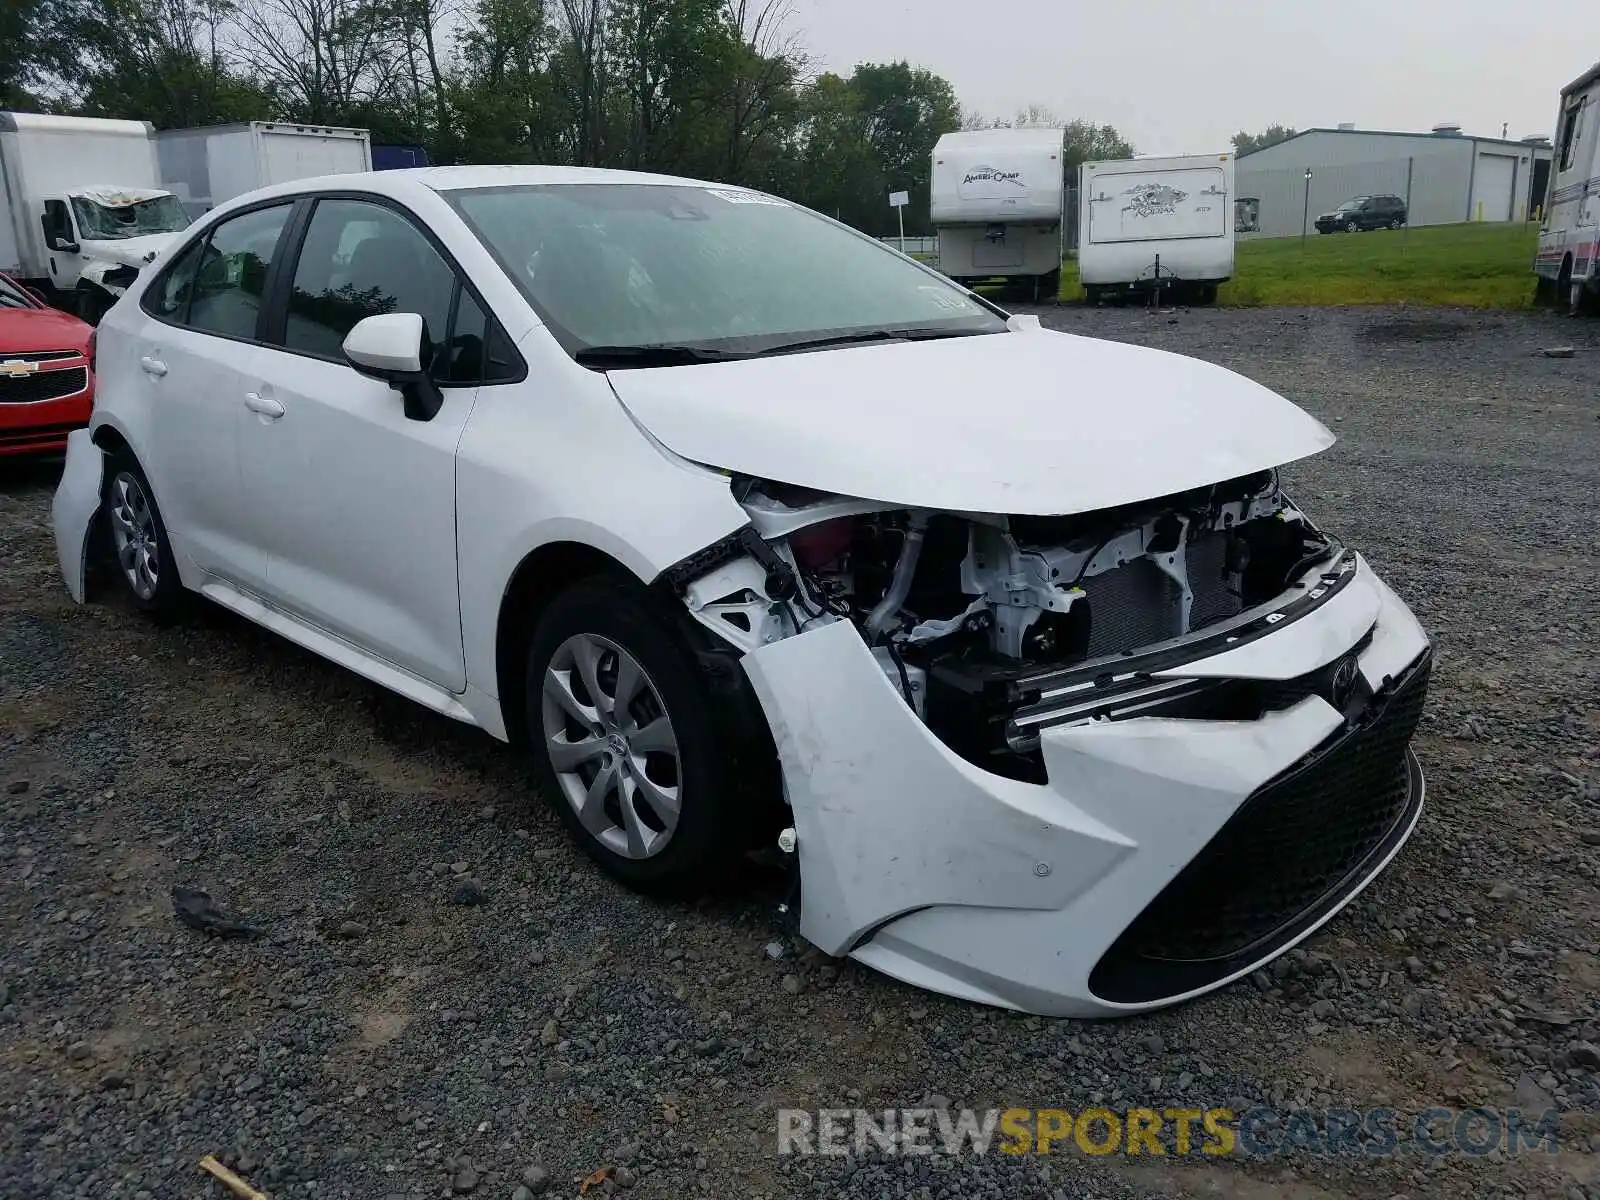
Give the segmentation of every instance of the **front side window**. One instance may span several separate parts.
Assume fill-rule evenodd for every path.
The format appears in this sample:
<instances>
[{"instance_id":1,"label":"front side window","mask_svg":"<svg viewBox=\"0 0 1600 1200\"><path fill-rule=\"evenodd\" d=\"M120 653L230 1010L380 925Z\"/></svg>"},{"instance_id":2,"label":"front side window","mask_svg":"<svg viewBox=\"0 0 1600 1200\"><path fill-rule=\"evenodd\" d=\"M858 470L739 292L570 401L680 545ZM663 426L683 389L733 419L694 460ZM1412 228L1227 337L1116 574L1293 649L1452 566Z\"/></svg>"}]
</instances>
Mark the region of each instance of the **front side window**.
<instances>
[{"instance_id":1,"label":"front side window","mask_svg":"<svg viewBox=\"0 0 1600 1200\"><path fill-rule=\"evenodd\" d=\"M444 352L455 285L455 273L412 222L386 206L361 200L325 199L316 204L295 269L284 340L285 348L332 359L342 359L342 342L353 326L366 317L388 313L417 313L423 316L435 356Z\"/></svg>"},{"instance_id":2,"label":"front side window","mask_svg":"<svg viewBox=\"0 0 1600 1200\"><path fill-rule=\"evenodd\" d=\"M189 218L177 196L163 195L146 199L112 203L110 197L95 199L83 196L72 196L71 202L81 238L88 240L119 240L156 234L180 232L190 224Z\"/></svg>"},{"instance_id":3,"label":"front side window","mask_svg":"<svg viewBox=\"0 0 1600 1200\"><path fill-rule=\"evenodd\" d=\"M463 190L445 194L571 354L583 361L587 351L598 361L606 351L672 350L734 356L779 352L811 343L1002 332L1005 321L958 287L865 237L781 200L731 187L631 184L521 185Z\"/></svg>"},{"instance_id":4,"label":"front side window","mask_svg":"<svg viewBox=\"0 0 1600 1200\"><path fill-rule=\"evenodd\" d=\"M242 339L255 339L267 278L292 206L287 203L234 216L215 226L205 244L194 281L185 324L204 331Z\"/></svg>"},{"instance_id":5,"label":"front side window","mask_svg":"<svg viewBox=\"0 0 1600 1200\"><path fill-rule=\"evenodd\" d=\"M1584 111L1587 101L1587 97L1580 97L1570 103L1563 117L1560 139L1560 160L1558 169L1564 171L1569 169L1574 165L1577 149L1581 140Z\"/></svg>"}]
</instances>

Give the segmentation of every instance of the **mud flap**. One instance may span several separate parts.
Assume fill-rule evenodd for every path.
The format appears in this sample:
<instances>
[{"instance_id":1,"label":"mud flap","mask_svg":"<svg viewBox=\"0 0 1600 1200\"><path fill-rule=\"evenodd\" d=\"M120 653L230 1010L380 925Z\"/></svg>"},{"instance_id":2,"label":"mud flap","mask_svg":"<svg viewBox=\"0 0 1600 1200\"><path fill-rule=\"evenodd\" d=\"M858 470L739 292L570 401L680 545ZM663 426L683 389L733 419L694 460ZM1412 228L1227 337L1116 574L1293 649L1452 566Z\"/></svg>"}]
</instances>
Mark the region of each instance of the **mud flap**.
<instances>
[{"instance_id":1,"label":"mud flap","mask_svg":"<svg viewBox=\"0 0 1600 1200\"><path fill-rule=\"evenodd\" d=\"M83 603L86 597L87 555L92 524L101 502L104 454L93 442L90 429L82 428L68 434L65 466L52 503L52 522L59 568L70 596L76 603Z\"/></svg>"}]
</instances>

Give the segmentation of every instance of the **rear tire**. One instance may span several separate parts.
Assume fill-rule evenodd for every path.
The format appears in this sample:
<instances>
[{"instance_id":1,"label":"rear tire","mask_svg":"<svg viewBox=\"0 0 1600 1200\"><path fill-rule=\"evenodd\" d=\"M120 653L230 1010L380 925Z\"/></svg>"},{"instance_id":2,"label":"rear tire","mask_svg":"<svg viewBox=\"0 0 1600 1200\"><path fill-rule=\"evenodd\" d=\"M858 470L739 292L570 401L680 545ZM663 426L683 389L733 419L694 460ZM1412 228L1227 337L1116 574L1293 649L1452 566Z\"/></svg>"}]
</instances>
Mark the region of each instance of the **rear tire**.
<instances>
[{"instance_id":1,"label":"rear tire","mask_svg":"<svg viewBox=\"0 0 1600 1200\"><path fill-rule=\"evenodd\" d=\"M608 873L641 892L678 895L703 892L750 850L765 804L773 762L762 764L712 692L683 636L649 593L629 578L597 577L582 581L555 599L539 619L529 649L525 673L526 711L536 784L582 849Z\"/></svg>"},{"instance_id":2,"label":"rear tire","mask_svg":"<svg viewBox=\"0 0 1600 1200\"><path fill-rule=\"evenodd\" d=\"M1568 315L1574 315L1576 306L1572 302L1573 291L1572 286L1572 260L1570 255L1564 259L1557 278L1555 290L1555 302L1558 310Z\"/></svg>"},{"instance_id":3,"label":"rear tire","mask_svg":"<svg viewBox=\"0 0 1600 1200\"><path fill-rule=\"evenodd\" d=\"M123 449L108 456L103 488L101 510L106 545L110 549L116 574L137 609L163 625L180 617L188 598L180 579L164 522L147 478L132 453Z\"/></svg>"}]
</instances>

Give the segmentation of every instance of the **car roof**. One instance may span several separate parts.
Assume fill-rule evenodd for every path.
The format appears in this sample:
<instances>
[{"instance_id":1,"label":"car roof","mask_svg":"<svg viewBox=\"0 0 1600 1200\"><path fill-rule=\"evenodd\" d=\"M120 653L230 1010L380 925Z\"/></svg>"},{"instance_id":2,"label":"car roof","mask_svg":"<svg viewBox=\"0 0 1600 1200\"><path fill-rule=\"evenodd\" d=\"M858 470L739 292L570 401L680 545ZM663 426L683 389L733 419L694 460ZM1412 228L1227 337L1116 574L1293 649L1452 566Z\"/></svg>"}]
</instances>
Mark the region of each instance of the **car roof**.
<instances>
[{"instance_id":1,"label":"car roof","mask_svg":"<svg viewBox=\"0 0 1600 1200\"><path fill-rule=\"evenodd\" d=\"M484 165L476 166L425 167L339 174L304 178L261 188L231 199L205 214L205 220L275 198L326 192L365 192L402 201L419 198L419 194L433 194L479 188L547 185L615 184L672 185L750 192L754 189L684 177L614 169L534 165Z\"/></svg>"}]
</instances>

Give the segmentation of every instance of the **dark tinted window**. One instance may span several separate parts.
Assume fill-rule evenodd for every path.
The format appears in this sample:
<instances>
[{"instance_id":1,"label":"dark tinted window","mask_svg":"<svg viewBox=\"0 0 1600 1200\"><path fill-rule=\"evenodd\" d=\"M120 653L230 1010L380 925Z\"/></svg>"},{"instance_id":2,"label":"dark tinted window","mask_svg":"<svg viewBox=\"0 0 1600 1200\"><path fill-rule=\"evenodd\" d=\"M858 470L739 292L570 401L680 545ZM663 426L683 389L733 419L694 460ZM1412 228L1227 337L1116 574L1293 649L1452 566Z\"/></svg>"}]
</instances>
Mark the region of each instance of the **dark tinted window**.
<instances>
[{"instance_id":1,"label":"dark tinted window","mask_svg":"<svg viewBox=\"0 0 1600 1200\"><path fill-rule=\"evenodd\" d=\"M267 275L291 209L290 203L248 212L224 221L213 229L205 245L194 281L185 324L200 330L238 338L255 338Z\"/></svg>"},{"instance_id":2,"label":"dark tinted window","mask_svg":"<svg viewBox=\"0 0 1600 1200\"><path fill-rule=\"evenodd\" d=\"M434 379L442 385L470 385L512 381L520 376L520 363L502 329L484 310L469 290L461 288L450 336L435 356L433 370Z\"/></svg>"},{"instance_id":3,"label":"dark tinted window","mask_svg":"<svg viewBox=\"0 0 1600 1200\"><path fill-rule=\"evenodd\" d=\"M424 316L436 356L444 347L455 281L454 273L419 230L395 211L379 204L356 200L332 199L317 202L296 267L288 309L285 347L328 358L341 358L344 336L363 318L386 313L413 312Z\"/></svg>"},{"instance_id":4,"label":"dark tinted window","mask_svg":"<svg viewBox=\"0 0 1600 1200\"><path fill-rule=\"evenodd\" d=\"M183 250L144 293L143 306L151 315L179 323L186 321L196 274L206 240L203 236Z\"/></svg>"}]
</instances>

